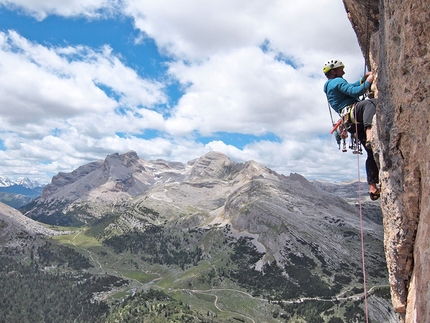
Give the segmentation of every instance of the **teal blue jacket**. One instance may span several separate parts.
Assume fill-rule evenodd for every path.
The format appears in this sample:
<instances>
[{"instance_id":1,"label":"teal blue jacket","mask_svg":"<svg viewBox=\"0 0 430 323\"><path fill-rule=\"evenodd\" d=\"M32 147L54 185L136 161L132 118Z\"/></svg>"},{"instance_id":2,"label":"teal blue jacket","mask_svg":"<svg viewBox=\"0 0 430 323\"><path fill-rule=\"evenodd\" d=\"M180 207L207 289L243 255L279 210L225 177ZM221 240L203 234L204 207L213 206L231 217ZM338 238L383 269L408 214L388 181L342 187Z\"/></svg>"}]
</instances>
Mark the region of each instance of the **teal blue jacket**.
<instances>
[{"instance_id":1,"label":"teal blue jacket","mask_svg":"<svg viewBox=\"0 0 430 323\"><path fill-rule=\"evenodd\" d=\"M354 83L349 83L342 77L338 77L333 79L328 80L324 85L324 91L326 94L329 103L334 110L339 113L345 107L359 101L359 97L365 93L369 89L371 84L363 78Z\"/></svg>"}]
</instances>

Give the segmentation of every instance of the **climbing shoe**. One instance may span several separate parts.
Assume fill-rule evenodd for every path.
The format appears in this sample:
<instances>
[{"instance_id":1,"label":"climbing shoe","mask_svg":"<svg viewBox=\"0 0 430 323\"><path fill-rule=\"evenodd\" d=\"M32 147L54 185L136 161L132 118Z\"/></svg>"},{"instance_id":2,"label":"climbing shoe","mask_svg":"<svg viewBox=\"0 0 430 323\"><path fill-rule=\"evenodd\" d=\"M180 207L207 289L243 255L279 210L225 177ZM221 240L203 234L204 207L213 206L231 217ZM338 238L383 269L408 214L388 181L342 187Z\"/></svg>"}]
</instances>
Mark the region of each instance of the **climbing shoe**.
<instances>
[{"instance_id":1,"label":"climbing shoe","mask_svg":"<svg viewBox=\"0 0 430 323\"><path fill-rule=\"evenodd\" d=\"M373 149L372 148L371 142L370 141L366 141L365 144L365 148L369 150Z\"/></svg>"},{"instance_id":2,"label":"climbing shoe","mask_svg":"<svg viewBox=\"0 0 430 323\"><path fill-rule=\"evenodd\" d=\"M375 192L369 192L370 199L373 201L374 201L380 198L380 191L379 189Z\"/></svg>"}]
</instances>

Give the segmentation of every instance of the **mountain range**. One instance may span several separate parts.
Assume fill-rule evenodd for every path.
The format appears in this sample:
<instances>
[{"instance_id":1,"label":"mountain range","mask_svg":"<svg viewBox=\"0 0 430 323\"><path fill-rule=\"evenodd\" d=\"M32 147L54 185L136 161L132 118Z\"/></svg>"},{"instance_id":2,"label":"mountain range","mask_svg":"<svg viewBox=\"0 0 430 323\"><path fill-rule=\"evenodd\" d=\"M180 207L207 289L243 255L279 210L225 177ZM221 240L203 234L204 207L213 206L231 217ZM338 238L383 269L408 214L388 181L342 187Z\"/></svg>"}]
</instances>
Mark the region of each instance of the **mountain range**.
<instances>
[{"instance_id":1,"label":"mountain range","mask_svg":"<svg viewBox=\"0 0 430 323\"><path fill-rule=\"evenodd\" d=\"M116 259L127 254L133 255L134 267L158 270L160 277L173 270L176 278L167 285L162 278L155 286L178 290L193 288L195 296L204 287L208 290L225 288L250 291L253 295L278 302L284 311L290 311L290 317L300 318L300 313L287 304L294 304L293 299L308 299L321 305L319 299L331 299L341 303L313 314L317 320L339 317L355 319L363 318L363 310L358 307L348 312L346 303L362 298L353 295L362 291L363 282L361 234L365 241L367 282L373 288L387 286L386 264L384 256L382 219L379 205L365 198L357 199L359 186L356 182L339 184L309 181L299 174L281 175L254 161L235 163L222 153L212 152L185 164L160 160L148 161L141 159L133 150L123 154L112 154L101 160L84 165L69 173L60 173L53 177L51 183L45 186L41 195L20 209L28 218L48 225L87 228L79 235L98 240L97 244L105 248L97 262L101 270L108 271L113 260L102 258L107 255ZM372 316L386 322L396 322L390 307L389 298L372 295ZM274 319L265 317L266 322L284 322ZM94 261L95 252L85 248ZM253 315L242 313L249 318Z\"/></svg>"},{"instance_id":2,"label":"mountain range","mask_svg":"<svg viewBox=\"0 0 430 323\"><path fill-rule=\"evenodd\" d=\"M0 187L23 186L22 187L30 189L34 189L42 187L46 186L42 184L41 184L26 177L20 177L15 180L12 180L6 177L0 176Z\"/></svg>"},{"instance_id":3,"label":"mountain range","mask_svg":"<svg viewBox=\"0 0 430 323\"><path fill-rule=\"evenodd\" d=\"M12 180L6 177L0 176L0 201L6 204L15 208L18 208L28 203L33 199L41 195L43 189L45 185L41 184L36 181L33 181L28 178L22 177L16 180Z\"/></svg>"}]
</instances>

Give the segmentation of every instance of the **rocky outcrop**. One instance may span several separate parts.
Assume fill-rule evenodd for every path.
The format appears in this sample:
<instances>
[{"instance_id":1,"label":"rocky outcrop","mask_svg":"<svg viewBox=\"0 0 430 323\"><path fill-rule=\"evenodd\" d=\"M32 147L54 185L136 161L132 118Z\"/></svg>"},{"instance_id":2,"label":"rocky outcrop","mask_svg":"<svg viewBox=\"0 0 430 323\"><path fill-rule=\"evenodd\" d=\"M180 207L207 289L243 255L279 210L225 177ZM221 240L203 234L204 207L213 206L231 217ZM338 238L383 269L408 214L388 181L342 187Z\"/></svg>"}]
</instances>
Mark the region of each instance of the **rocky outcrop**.
<instances>
[{"instance_id":1,"label":"rocky outcrop","mask_svg":"<svg viewBox=\"0 0 430 323\"><path fill-rule=\"evenodd\" d=\"M356 33L364 55L370 43L370 64L373 70L377 71L378 104L376 120L376 141L375 146L379 156L382 191L381 205L384 217L385 248L394 308L405 322L428 322L430 315L430 267L430 247L428 241L430 234L430 152L429 148L430 140L429 128L430 116L429 76L430 68L429 52L430 46L430 8L427 1L405 0L382 0L378 1L358 0L344 0L345 7ZM364 31L369 30L369 38ZM371 28L365 29L370 22Z\"/></svg>"},{"instance_id":2,"label":"rocky outcrop","mask_svg":"<svg viewBox=\"0 0 430 323\"><path fill-rule=\"evenodd\" d=\"M43 236L51 236L61 234L58 232L50 229L37 222L30 219L21 213L17 210L7 205L0 202L0 241L10 243L10 241L15 241L12 243L16 243L16 237L30 236L34 236L38 235Z\"/></svg>"}]
</instances>

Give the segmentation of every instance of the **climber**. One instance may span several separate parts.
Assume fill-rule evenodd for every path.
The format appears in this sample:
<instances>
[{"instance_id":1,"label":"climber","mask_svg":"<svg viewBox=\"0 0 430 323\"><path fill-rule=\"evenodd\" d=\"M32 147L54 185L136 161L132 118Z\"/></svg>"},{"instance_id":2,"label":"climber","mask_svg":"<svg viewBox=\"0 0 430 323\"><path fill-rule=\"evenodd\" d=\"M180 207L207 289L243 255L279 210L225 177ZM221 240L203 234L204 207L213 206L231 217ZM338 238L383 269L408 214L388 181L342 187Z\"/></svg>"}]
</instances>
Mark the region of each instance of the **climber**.
<instances>
[{"instance_id":1,"label":"climber","mask_svg":"<svg viewBox=\"0 0 430 323\"><path fill-rule=\"evenodd\" d=\"M349 83L343 78L345 65L339 60L330 60L323 65L323 71L328 79L324 86L324 92L326 93L327 99L330 105L345 121L348 132L354 135L357 130L359 140L364 147L367 153L366 167L367 179L369 186L369 195L372 200L377 200L380 196L380 191L377 185L379 182L379 173L376 162L374 158L370 140L371 135L372 119L376 112L376 99L359 100L359 97L366 93L374 79L374 75L369 71L361 79L354 83Z\"/></svg>"}]
</instances>

